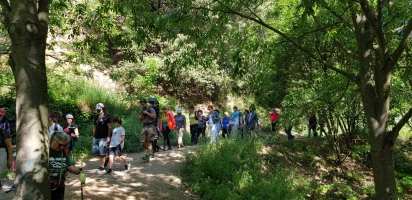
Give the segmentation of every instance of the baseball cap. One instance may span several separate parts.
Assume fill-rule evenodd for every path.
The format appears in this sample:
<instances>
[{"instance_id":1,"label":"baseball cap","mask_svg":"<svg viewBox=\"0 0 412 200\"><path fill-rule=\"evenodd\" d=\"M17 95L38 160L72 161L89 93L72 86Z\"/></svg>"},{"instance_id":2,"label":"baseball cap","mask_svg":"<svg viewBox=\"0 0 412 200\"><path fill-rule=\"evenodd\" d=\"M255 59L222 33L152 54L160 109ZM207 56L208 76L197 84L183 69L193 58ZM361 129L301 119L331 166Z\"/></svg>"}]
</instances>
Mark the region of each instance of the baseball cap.
<instances>
[{"instance_id":1,"label":"baseball cap","mask_svg":"<svg viewBox=\"0 0 412 200\"><path fill-rule=\"evenodd\" d=\"M68 119L70 119L68 118L73 119L74 118L72 114L68 114L65 116L67 120Z\"/></svg>"},{"instance_id":2,"label":"baseball cap","mask_svg":"<svg viewBox=\"0 0 412 200\"><path fill-rule=\"evenodd\" d=\"M182 111L179 107L176 111L178 113L182 113Z\"/></svg>"},{"instance_id":3,"label":"baseball cap","mask_svg":"<svg viewBox=\"0 0 412 200\"><path fill-rule=\"evenodd\" d=\"M194 106L193 105L189 105L188 109L189 108L190 109L194 109Z\"/></svg>"},{"instance_id":4,"label":"baseball cap","mask_svg":"<svg viewBox=\"0 0 412 200\"><path fill-rule=\"evenodd\" d=\"M104 104L100 103L99 103L97 104L96 105L96 110L102 110L104 108Z\"/></svg>"}]
</instances>

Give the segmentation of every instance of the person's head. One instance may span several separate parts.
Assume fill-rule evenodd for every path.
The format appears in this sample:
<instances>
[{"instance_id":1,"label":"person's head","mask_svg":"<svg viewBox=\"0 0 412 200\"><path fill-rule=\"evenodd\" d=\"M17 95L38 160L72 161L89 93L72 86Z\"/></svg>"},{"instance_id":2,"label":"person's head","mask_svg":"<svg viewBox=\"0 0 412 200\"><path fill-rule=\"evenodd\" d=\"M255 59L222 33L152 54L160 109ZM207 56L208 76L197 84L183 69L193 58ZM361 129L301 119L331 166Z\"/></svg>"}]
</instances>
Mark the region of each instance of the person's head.
<instances>
[{"instance_id":1,"label":"person's head","mask_svg":"<svg viewBox=\"0 0 412 200\"><path fill-rule=\"evenodd\" d=\"M5 119L6 114L6 110L4 108L0 108L0 121L4 121L2 120Z\"/></svg>"},{"instance_id":2,"label":"person's head","mask_svg":"<svg viewBox=\"0 0 412 200\"><path fill-rule=\"evenodd\" d=\"M72 114L68 114L64 117L66 118L66 122L69 124L71 124L73 122L73 118L74 118Z\"/></svg>"},{"instance_id":3,"label":"person's head","mask_svg":"<svg viewBox=\"0 0 412 200\"><path fill-rule=\"evenodd\" d=\"M246 109L245 112L245 114L249 114L250 113L249 110Z\"/></svg>"},{"instance_id":4,"label":"person's head","mask_svg":"<svg viewBox=\"0 0 412 200\"><path fill-rule=\"evenodd\" d=\"M211 105L210 104L207 108L210 113L212 113L213 109L213 106Z\"/></svg>"},{"instance_id":5,"label":"person's head","mask_svg":"<svg viewBox=\"0 0 412 200\"><path fill-rule=\"evenodd\" d=\"M228 117L229 113L228 112L224 112L224 116L227 117Z\"/></svg>"},{"instance_id":6,"label":"person's head","mask_svg":"<svg viewBox=\"0 0 412 200\"><path fill-rule=\"evenodd\" d=\"M113 122L115 125L117 127L122 125L122 121L120 117L115 117L113 120Z\"/></svg>"},{"instance_id":7,"label":"person's head","mask_svg":"<svg viewBox=\"0 0 412 200\"><path fill-rule=\"evenodd\" d=\"M57 123L57 117L54 113L50 112L48 116L49 120L49 122L56 123Z\"/></svg>"},{"instance_id":8,"label":"person's head","mask_svg":"<svg viewBox=\"0 0 412 200\"><path fill-rule=\"evenodd\" d=\"M202 110L198 110L197 112L199 117L200 116L204 113L203 112Z\"/></svg>"},{"instance_id":9,"label":"person's head","mask_svg":"<svg viewBox=\"0 0 412 200\"><path fill-rule=\"evenodd\" d=\"M234 112L238 111L238 107L236 106L234 106L233 109Z\"/></svg>"},{"instance_id":10,"label":"person's head","mask_svg":"<svg viewBox=\"0 0 412 200\"><path fill-rule=\"evenodd\" d=\"M178 108L176 111L176 112L179 116L182 115L182 109Z\"/></svg>"},{"instance_id":11,"label":"person's head","mask_svg":"<svg viewBox=\"0 0 412 200\"><path fill-rule=\"evenodd\" d=\"M163 106L162 109L162 111L165 113L169 111L167 110L169 110L167 106Z\"/></svg>"},{"instance_id":12,"label":"person's head","mask_svg":"<svg viewBox=\"0 0 412 200\"><path fill-rule=\"evenodd\" d=\"M140 105L143 107L141 108L145 108L143 109L147 108L147 101L145 99L141 99L143 100L140 100Z\"/></svg>"},{"instance_id":13,"label":"person's head","mask_svg":"<svg viewBox=\"0 0 412 200\"><path fill-rule=\"evenodd\" d=\"M96 112L100 114L104 113L105 111L105 107L103 103L100 103L96 104Z\"/></svg>"},{"instance_id":14,"label":"person's head","mask_svg":"<svg viewBox=\"0 0 412 200\"><path fill-rule=\"evenodd\" d=\"M189 112L194 112L194 106L193 105L190 105L188 106Z\"/></svg>"},{"instance_id":15,"label":"person's head","mask_svg":"<svg viewBox=\"0 0 412 200\"><path fill-rule=\"evenodd\" d=\"M59 132L54 132L51 137L50 143L50 147L54 150L56 151L60 151L64 149L64 147L67 147L69 141L71 141L71 137L67 133Z\"/></svg>"},{"instance_id":16,"label":"person's head","mask_svg":"<svg viewBox=\"0 0 412 200\"><path fill-rule=\"evenodd\" d=\"M158 107L159 105L159 103L157 99L155 98L149 98L148 104L149 102L152 106L153 107Z\"/></svg>"}]
</instances>

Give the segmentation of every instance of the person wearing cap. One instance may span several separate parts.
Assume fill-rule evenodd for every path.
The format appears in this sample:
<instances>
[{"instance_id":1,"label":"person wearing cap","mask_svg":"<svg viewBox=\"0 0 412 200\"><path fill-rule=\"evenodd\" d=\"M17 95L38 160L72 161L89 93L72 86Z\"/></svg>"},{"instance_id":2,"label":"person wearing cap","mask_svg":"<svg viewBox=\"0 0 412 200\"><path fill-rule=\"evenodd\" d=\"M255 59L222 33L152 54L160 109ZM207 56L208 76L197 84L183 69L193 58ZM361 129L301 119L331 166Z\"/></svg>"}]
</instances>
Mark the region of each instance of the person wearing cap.
<instances>
[{"instance_id":1,"label":"person wearing cap","mask_svg":"<svg viewBox=\"0 0 412 200\"><path fill-rule=\"evenodd\" d=\"M195 106L191 105L187 108L189 108L189 116L188 114L190 128L191 140L191 144L192 146L197 144L197 140L198 124L198 118L197 114L194 109L194 107Z\"/></svg>"},{"instance_id":2,"label":"person wearing cap","mask_svg":"<svg viewBox=\"0 0 412 200\"><path fill-rule=\"evenodd\" d=\"M146 161L150 161L150 160L154 155L152 149L152 144L155 136L156 122L156 114L155 110L147 105L147 101L143 99L144 100L140 100L140 104L142 108L142 112L141 110L140 115L138 118L139 121L143 122L143 124L140 141L143 143L145 150L146 148L147 155L145 155L142 159Z\"/></svg>"},{"instance_id":3,"label":"person wearing cap","mask_svg":"<svg viewBox=\"0 0 412 200\"><path fill-rule=\"evenodd\" d=\"M6 111L4 108L0 108L0 173L4 171L7 167L8 168L12 167L13 159L13 150L10 131L10 125L7 121L6 115ZM1 187L1 182L0 185Z\"/></svg>"},{"instance_id":4,"label":"person wearing cap","mask_svg":"<svg viewBox=\"0 0 412 200\"><path fill-rule=\"evenodd\" d=\"M48 116L49 134L49 140L50 138L54 131L55 132L63 132L63 128L57 123L57 117L54 113L50 112Z\"/></svg>"},{"instance_id":5,"label":"person wearing cap","mask_svg":"<svg viewBox=\"0 0 412 200\"><path fill-rule=\"evenodd\" d=\"M170 132L176 128L176 122L174 117L172 111L171 112L167 106L163 106L162 110L162 114L159 121L158 125L160 130L162 134L164 139L163 146L162 150L171 150L170 138L169 136ZM168 149L166 149L166 144L168 147Z\"/></svg>"},{"instance_id":6,"label":"person wearing cap","mask_svg":"<svg viewBox=\"0 0 412 200\"><path fill-rule=\"evenodd\" d=\"M68 147L70 151L72 151L74 147L76 142L77 142L79 135L78 127L77 126L73 119L74 118L72 114L68 114L65 116L66 120L66 121L63 127L63 131L71 136L72 140L69 143Z\"/></svg>"},{"instance_id":7,"label":"person wearing cap","mask_svg":"<svg viewBox=\"0 0 412 200\"><path fill-rule=\"evenodd\" d=\"M272 108L272 112L271 112L269 117L271 122L272 130L272 131L276 131L276 126L278 122L279 112L274 108Z\"/></svg>"},{"instance_id":8,"label":"person wearing cap","mask_svg":"<svg viewBox=\"0 0 412 200\"><path fill-rule=\"evenodd\" d=\"M105 169L106 151L107 151L106 147L109 143L111 138L112 128L112 120L110 116L111 115L106 114L105 111L105 107L102 103L98 103L96 106L96 111L99 115L95 117L94 123L93 134L93 140L92 153L97 156L99 157L100 162L100 166L97 170L98 173L106 173Z\"/></svg>"},{"instance_id":9,"label":"person wearing cap","mask_svg":"<svg viewBox=\"0 0 412 200\"><path fill-rule=\"evenodd\" d=\"M176 109L177 115L174 116L176 124L176 128L178 136L178 148L183 147L184 147L183 140L183 136L186 131L186 119L184 115L182 113L182 109L180 108ZM172 150L170 146L168 150Z\"/></svg>"}]
</instances>

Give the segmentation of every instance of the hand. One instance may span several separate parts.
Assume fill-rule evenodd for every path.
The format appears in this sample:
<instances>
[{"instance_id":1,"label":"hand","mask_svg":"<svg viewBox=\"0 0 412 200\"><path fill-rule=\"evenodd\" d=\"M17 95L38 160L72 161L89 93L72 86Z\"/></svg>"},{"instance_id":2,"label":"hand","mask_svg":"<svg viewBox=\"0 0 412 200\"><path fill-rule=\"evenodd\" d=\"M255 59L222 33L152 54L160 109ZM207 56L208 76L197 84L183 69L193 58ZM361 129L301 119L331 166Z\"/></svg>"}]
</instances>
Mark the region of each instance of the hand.
<instances>
[{"instance_id":1,"label":"hand","mask_svg":"<svg viewBox=\"0 0 412 200\"><path fill-rule=\"evenodd\" d=\"M7 168L11 168L12 166L13 158L12 157L8 159L7 162Z\"/></svg>"},{"instance_id":2,"label":"hand","mask_svg":"<svg viewBox=\"0 0 412 200\"><path fill-rule=\"evenodd\" d=\"M110 137L107 137L106 140L107 143L111 142L110 141Z\"/></svg>"}]
</instances>

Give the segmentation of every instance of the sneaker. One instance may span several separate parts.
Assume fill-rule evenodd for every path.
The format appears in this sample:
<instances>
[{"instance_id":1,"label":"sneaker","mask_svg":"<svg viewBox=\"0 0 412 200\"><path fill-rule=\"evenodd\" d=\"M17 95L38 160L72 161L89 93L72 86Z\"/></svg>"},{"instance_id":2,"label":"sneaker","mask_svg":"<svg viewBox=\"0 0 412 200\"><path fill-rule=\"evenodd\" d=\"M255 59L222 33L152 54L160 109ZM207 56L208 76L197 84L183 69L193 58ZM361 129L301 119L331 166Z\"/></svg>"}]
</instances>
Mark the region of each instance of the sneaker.
<instances>
[{"instance_id":1,"label":"sneaker","mask_svg":"<svg viewBox=\"0 0 412 200\"><path fill-rule=\"evenodd\" d=\"M171 150L173 149L169 146L167 150Z\"/></svg>"},{"instance_id":2,"label":"sneaker","mask_svg":"<svg viewBox=\"0 0 412 200\"><path fill-rule=\"evenodd\" d=\"M109 162L109 157L107 157L105 158L104 167L106 168Z\"/></svg>"},{"instance_id":3,"label":"sneaker","mask_svg":"<svg viewBox=\"0 0 412 200\"><path fill-rule=\"evenodd\" d=\"M150 161L151 156L147 155L145 155L142 159L145 161Z\"/></svg>"},{"instance_id":4,"label":"sneaker","mask_svg":"<svg viewBox=\"0 0 412 200\"><path fill-rule=\"evenodd\" d=\"M107 173L111 173L112 171L112 169L109 169L105 172Z\"/></svg>"},{"instance_id":5,"label":"sneaker","mask_svg":"<svg viewBox=\"0 0 412 200\"><path fill-rule=\"evenodd\" d=\"M99 173L105 173L105 171L106 173L105 168L101 167L99 167L96 172Z\"/></svg>"},{"instance_id":6,"label":"sneaker","mask_svg":"<svg viewBox=\"0 0 412 200\"><path fill-rule=\"evenodd\" d=\"M130 170L131 165L132 164L128 162L125 166L125 170L128 171Z\"/></svg>"}]
</instances>

